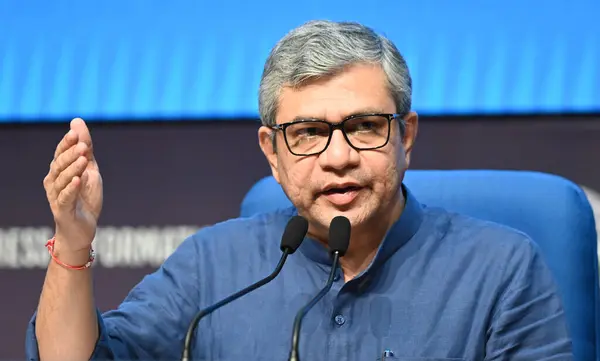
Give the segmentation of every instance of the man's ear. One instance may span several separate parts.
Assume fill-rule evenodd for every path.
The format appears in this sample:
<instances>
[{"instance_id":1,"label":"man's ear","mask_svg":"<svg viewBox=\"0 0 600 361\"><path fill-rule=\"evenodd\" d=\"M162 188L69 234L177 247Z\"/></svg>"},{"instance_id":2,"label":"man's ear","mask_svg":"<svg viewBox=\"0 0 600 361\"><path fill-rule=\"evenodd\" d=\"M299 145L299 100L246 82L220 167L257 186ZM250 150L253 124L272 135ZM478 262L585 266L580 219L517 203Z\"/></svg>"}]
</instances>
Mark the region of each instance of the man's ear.
<instances>
[{"instance_id":1,"label":"man's ear","mask_svg":"<svg viewBox=\"0 0 600 361\"><path fill-rule=\"evenodd\" d=\"M416 112L411 111L403 118L405 126L403 137L403 141L402 141L405 154L406 163L408 168L410 163L412 150L414 146L416 139L418 131L418 116Z\"/></svg>"},{"instance_id":2,"label":"man's ear","mask_svg":"<svg viewBox=\"0 0 600 361\"><path fill-rule=\"evenodd\" d=\"M272 175L279 184L278 163L277 154L275 146L275 139L276 135L273 130L265 126L261 126L258 131L258 135L259 143L260 147L268 162L271 169Z\"/></svg>"}]
</instances>

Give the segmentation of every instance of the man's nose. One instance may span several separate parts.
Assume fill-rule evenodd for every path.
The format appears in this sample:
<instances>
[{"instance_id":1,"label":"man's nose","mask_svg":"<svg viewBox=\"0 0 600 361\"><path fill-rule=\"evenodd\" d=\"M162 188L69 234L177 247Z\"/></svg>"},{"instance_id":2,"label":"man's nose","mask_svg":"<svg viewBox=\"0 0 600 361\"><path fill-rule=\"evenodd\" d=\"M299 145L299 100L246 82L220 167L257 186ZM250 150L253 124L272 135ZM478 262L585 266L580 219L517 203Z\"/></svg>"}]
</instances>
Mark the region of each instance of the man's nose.
<instances>
[{"instance_id":1,"label":"man's nose","mask_svg":"<svg viewBox=\"0 0 600 361\"><path fill-rule=\"evenodd\" d=\"M323 152L319 158L320 164L324 168L342 169L355 166L358 162L359 158L358 153L354 148L352 148L345 138L341 130L337 129L333 131L328 148Z\"/></svg>"}]
</instances>

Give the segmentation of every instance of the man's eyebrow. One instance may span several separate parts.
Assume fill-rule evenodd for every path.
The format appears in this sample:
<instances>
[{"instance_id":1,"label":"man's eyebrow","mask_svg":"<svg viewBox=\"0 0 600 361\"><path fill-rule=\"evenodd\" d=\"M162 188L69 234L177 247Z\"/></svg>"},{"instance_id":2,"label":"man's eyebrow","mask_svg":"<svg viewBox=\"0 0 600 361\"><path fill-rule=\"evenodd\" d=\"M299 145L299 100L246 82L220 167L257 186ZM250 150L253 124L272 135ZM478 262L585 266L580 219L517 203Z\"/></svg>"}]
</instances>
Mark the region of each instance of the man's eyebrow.
<instances>
[{"instance_id":1,"label":"man's eyebrow","mask_svg":"<svg viewBox=\"0 0 600 361\"><path fill-rule=\"evenodd\" d=\"M343 119L353 116L365 114L382 114L387 113L380 108L368 107L366 108L362 108L358 110L351 113L345 115ZM328 121L323 117L319 117L304 115L299 115L295 117L289 122L293 122L307 120L315 120Z\"/></svg>"}]
</instances>

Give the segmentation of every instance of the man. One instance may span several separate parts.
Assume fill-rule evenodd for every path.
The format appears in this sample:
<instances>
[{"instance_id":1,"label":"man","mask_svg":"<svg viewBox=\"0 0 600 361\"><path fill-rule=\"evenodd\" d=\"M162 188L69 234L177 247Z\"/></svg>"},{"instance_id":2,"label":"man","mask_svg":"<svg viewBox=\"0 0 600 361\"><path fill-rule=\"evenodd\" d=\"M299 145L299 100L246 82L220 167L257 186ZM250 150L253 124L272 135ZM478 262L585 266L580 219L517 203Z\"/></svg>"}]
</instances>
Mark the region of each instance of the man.
<instances>
[{"instance_id":1,"label":"man","mask_svg":"<svg viewBox=\"0 0 600 361\"><path fill-rule=\"evenodd\" d=\"M293 30L274 47L267 61L260 86L259 105L262 124L257 137L274 175L296 207L245 219L235 219L206 228L187 238L159 270L143 279L117 309L101 315L93 304L91 268L72 269L89 263L91 246L102 205L102 183L87 127L80 118L71 122L71 128L59 144L44 184L56 225L52 254L37 313L31 322L27 337L28 360L52 361L75 360L177 360L181 355L184 335L195 312L268 275L280 258L279 241L287 221L298 213L309 221L309 235L273 282L201 320L193 348L193 360L286 360L289 353L294 315L324 284L332 266L326 247L330 219L340 214L352 221L351 243L330 293L313 308L303 323L300 353L303 360L377 360L385 349L396 360L570 360L571 346L561 302L552 278L534 243L523 234L502 226L420 205L401 181L409 165L419 120L411 108L411 81L405 61L390 41L359 24L315 21Z\"/></svg>"}]
</instances>

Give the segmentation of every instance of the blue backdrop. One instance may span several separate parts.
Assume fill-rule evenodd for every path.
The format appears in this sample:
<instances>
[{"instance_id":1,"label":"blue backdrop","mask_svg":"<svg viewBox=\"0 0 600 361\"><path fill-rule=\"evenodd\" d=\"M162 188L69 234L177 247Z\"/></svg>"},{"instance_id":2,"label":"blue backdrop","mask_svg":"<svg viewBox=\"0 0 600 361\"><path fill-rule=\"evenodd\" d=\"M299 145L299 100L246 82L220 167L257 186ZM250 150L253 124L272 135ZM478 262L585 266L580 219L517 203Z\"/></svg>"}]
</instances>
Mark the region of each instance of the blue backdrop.
<instances>
[{"instance_id":1,"label":"blue backdrop","mask_svg":"<svg viewBox=\"0 0 600 361\"><path fill-rule=\"evenodd\" d=\"M278 0L232 1L181 0L172 2L153 0L105 0L101 2L56 0L2 0L0 7L0 119L25 121L34 119L65 120L77 116L100 119L185 117L200 118L229 117L257 117L257 90L263 64L270 49L288 30L310 19L322 18L360 21L386 34L396 43L407 59L414 79L414 107L422 113L433 114L576 112L600 112L600 0L502 0L455 0L285 1Z\"/></svg>"}]
</instances>

